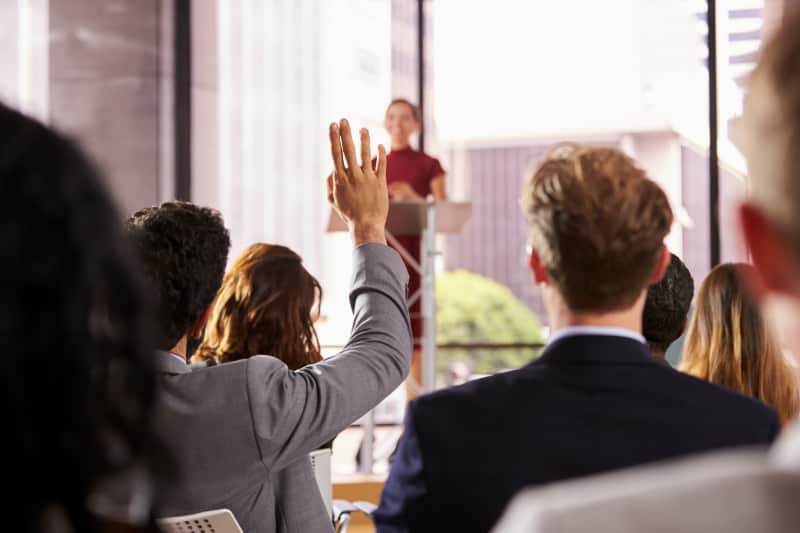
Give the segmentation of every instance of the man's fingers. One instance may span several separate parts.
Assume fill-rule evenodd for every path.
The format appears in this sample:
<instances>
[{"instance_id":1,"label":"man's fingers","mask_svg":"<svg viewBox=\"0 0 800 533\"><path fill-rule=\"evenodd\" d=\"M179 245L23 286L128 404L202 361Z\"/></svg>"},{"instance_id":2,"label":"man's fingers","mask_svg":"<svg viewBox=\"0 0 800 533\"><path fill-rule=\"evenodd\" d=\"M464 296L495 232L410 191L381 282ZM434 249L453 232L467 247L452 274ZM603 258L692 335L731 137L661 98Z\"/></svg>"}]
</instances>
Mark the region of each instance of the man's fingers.
<instances>
[{"instance_id":1,"label":"man's fingers","mask_svg":"<svg viewBox=\"0 0 800 533\"><path fill-rule=\"evenodd\" d=\"M339 127L339 133L345 158L351 175L347 177L354 177L359 167L356 155L350 127L348 121L345 119L341 119Z\"/></svg>"},{"instance_id":2,"label":"man's fingers","mask_svg":"<svg viewBox=\"0 0 800 533\"><path fill-rule=\"evenodd\" d=\"M345 168L342 153L342 149L339 131L339 125L335 123L331 123L329 129L329 133L332 157L334 164L335 172L345 176Z\"/></svg>"},{"instance_id":3,"label":"man's fingers","mask_svg":"<svg viewBox=\"0 0 800 533\"><path fill-rule=\"evenodd\" d=\"M365 175L369 175L372 169L371 157L370 136L368 131L365 127L360 130L361 160L362 160L361 169Z\"/></svg>"},{"instance_id":4,"label":"man's fingers","mask_svg":"<svg viewBox=\"0 0 800 533\"><path fill-rule=\"evenodd\" d=\"M386 150L383 145L378 145L378 153L377 170L376 172L378 179L384 182L386 181L386 175L387 159Z\"/></svg>"}]
</instances>

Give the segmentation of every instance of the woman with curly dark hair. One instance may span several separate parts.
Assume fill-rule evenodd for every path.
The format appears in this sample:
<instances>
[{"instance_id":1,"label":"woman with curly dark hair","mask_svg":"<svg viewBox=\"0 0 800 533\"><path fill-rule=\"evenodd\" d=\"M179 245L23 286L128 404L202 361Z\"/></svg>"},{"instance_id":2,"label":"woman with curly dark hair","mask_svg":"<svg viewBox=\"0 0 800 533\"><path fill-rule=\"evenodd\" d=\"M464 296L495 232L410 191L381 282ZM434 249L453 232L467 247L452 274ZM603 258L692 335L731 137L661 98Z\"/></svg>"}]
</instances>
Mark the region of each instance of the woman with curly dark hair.
<instances>
[{"instance_id":1,"label":"woman with curly dark hair","mask_svg":"<svg viewBox=\"0 0 800 533\"><path fill-rule=\"evenodd\" d=\"M3 505L8 511L4 531L91 532L117 530L149 530L155 471L167 472L149 425L156 387L143 289L121 232L120 218L95 169L75 144L30 118L0 104L0 195L5 201L0 214L0 275L5 282L0 301L0 359L2 383L0 401L6 408L3 434L10 453L5 454L3 483L11 489ZM126 499L113 499L111 487L123 489Z\"/></svg>"},{"instance_id":2,"label":"woman with curly dark hair","mask_svg":"<svg viewBox=\"0 0 800 533\"><path fill-rule=\"evenodd\" d=\"M321 360L319 341L313 324L314 318L318 315L322 292L320 284L304 267L300 256L285 246L258 243L250 246L239 256L225 276L216 297L203 341L193 359L194 363L213 360L220 363L237 360L260 354L273 355L280 358L292 371Z\"/></svg>"}]
</instances>

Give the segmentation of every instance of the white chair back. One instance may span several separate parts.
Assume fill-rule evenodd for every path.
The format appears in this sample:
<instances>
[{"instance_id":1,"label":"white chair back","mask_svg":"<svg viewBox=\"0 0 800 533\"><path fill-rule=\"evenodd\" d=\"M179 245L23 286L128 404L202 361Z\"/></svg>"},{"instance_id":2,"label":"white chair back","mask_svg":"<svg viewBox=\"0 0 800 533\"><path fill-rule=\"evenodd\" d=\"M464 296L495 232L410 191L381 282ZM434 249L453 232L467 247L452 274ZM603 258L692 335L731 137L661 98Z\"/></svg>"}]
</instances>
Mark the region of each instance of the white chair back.
<instances>
[{"instance_id":1,"label":"white chair back","mask_svg":"<svg viewBox=\"0 0 800 533\"><path fill-rule=\"evenodd\" d=\"M321 449L310 453L310 458L311 464L322 499L328 512L329 516L333 516L332 474L332 451L329 449Z\"/></svg>"},{"instance_id":2,"label":"white chair back","mask_svg":"<svg viewBox=\"0 0 800 533\"><path fill-rule=\"evenodd\" d=\"M194 514L157 519L157 523L164 533L243 533L239 525L231 511L227 509L218 509Z\"/></svg>"}]
</instances>

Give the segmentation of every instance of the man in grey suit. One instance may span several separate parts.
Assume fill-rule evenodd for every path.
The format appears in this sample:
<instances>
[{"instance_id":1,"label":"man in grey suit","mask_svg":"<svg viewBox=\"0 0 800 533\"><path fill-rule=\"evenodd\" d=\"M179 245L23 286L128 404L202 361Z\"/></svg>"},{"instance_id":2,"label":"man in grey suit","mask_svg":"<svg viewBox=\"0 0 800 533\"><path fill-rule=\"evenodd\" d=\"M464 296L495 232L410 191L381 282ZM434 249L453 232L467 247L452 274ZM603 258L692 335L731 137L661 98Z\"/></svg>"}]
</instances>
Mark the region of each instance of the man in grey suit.
<instances>
[{"instance_id":1,"label":"man in grey suit","mask_svg":"<svg viewBox=\"0 0 800 533\"><path fill-rule=\"evenodd\" d=\"M221 279L228 248L228 237L218 213L178 202L140 211L128 223L129 233L141 252L146 271L158 292L162 353L158 355L163 384L158 421L164 439L177 456L179 472L176 482L161 493L159 515L170 516L228 507L247 533L333 531L311 471L308 455L367 412L403 382L408 372L412 347L406 300L407 272L398 254L385 245L384 228L388 211L385 149L379 145L377 169L372 169L369 132L361 130L361 166L358 162L347 120L329 127L335 171L328 177L328 199L349 226L354 245L354 271L350 298L355 317L350 339L340 354L294 372L278 359L265 355L193 371L186 365L187 343L200 332Z\"/></svg>"},{"instance_id":2,"label":"man in grey suit","mask_svg":"<svg viewBox=\"0 0 800 533\"><path fill-rule=\"evenodd\" d=\"M800 532L800 506L796 500L800 490L800 425L796 422L768 451L728 452L666 464L529 490L516 498L495 530L499 533L591 531L597 533L657 532L661 531ZM758 274L748 282L752 292L794 356L800 357L800 183L800 16L786 19L764 50L752 78L735 139L747 161L752 187L750 198L740 207L740 223Z\"/></svg>"}]
</instances>

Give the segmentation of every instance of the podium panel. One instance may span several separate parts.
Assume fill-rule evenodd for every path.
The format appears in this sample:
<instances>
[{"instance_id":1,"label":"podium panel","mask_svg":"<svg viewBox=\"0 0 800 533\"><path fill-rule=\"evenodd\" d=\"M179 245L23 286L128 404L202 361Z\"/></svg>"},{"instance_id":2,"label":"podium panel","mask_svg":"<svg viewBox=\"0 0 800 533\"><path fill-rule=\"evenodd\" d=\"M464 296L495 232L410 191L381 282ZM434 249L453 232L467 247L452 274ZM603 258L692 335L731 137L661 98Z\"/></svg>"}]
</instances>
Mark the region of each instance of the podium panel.
<instances>
[{"instance_id":1,"label":"podium panel","mask_svg":"<svg viewBox=\"0 0 800 533\"><path fill-rule=\"evenodd\" d=\"M414 236L421 235L428 225L428 208L432 205L436 207L436 234L455 234L460 233L471 214L472 203L466 202L432 202L416 201L391 201L386 228L393 234L399 236ZM328 232L344 232L348 229L345 223L334 210L331 210L326 230Z\"/></svg>"},{"instance_id":2,"label":"podium panel","mask_svg":"<svg viewBox=\"0 0 800 533\"><path fill-rule=\"evenodd\" d=\"M420 274L421 284L419 291L409 297L409 302L413 302L420 297L422 301L423 332L422 341L422 388L426 393L435 389L436 347L435 261L436 252L436 234L455 234L460 232L471 215L471 202L431 202L419 200L417 201L391 201L387 220L387 239L405 260L409 267ZM419 264L409 252L403 248L394 236L420 236L420 260ZM348 230L347 226L335 211L331 210L327 228L327 232L342 232Z\"/></svg>"}]
</instances>

